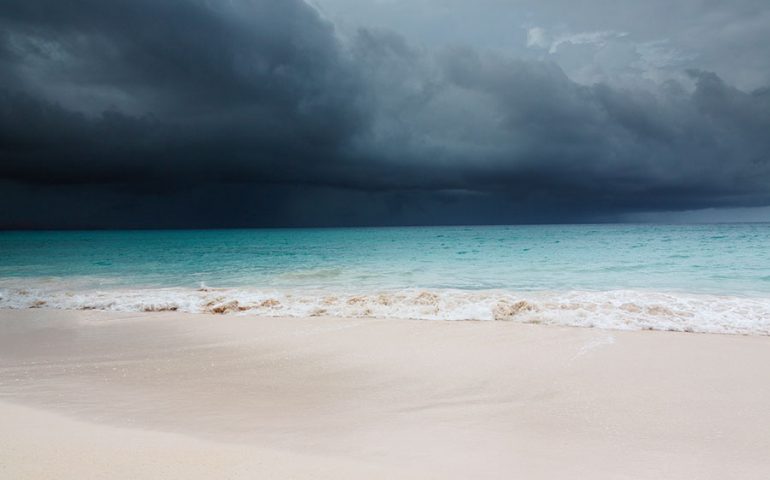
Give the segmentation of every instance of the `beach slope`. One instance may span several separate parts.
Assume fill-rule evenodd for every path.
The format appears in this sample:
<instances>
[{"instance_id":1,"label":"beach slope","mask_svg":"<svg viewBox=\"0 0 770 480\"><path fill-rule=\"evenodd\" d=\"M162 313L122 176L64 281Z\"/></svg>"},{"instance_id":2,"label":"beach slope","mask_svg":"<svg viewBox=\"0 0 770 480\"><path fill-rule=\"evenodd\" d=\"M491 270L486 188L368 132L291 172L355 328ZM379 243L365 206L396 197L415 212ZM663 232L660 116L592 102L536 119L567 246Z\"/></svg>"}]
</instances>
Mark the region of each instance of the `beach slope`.
<instances>
[{"instance_id":1,"label":"beach slope","mask_svg":"<svg viewBox=\"0 0 770 480\"><path fill-rule=\"evenodd\" d=\"M770 475L770 337L612 331L492 322L458 322L328 318L269 318L161 313L143 314L26 310L0 312L0 478L29 479L58 478L558 478L627 479L721 478L766 479Z\"/></svg>"}]
</instances>

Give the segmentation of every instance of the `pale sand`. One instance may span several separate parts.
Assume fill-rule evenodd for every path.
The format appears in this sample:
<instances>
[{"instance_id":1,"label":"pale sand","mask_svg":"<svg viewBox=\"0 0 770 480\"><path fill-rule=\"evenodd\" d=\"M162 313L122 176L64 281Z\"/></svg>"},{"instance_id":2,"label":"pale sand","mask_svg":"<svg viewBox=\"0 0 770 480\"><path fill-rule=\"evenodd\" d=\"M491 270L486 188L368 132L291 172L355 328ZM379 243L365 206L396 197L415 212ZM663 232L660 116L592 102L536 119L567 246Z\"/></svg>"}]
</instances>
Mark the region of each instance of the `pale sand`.
<instances>
[{"instance_id":1,"label":"pale sand","mask_svg":"<svg viewBox=\"0 0 770 480\"><path fill-rule=\"evenodd\" d=\"M0 312L0 479L180 478L185 479L506 478L668 479L770 479L770 338L544 327L502 322L457 322L311 318L287 319L177 314L121 314L30 310Z\"/></svg>"}]
</instances>

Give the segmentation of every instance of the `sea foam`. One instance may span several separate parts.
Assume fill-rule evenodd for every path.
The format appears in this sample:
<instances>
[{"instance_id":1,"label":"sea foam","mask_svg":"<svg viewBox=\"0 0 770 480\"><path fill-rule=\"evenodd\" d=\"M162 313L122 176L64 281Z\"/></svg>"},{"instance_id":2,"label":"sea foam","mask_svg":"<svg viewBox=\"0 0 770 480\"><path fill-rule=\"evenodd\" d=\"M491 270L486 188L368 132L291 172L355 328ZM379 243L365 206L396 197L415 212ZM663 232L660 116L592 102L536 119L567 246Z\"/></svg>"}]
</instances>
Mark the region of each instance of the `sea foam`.
<instances>
[{"instance_id":1,"label":"sea foam","mask_svg":"<svg viewBox=\"0 0 770 480\"><path fill-rule=\"evenodd\" d=\"M751 334L770 335L770 298L711 295L637 290L538 292L521 292L501 290L407 289L364 292L296 289L201 288L143 288L70 289L57 282L25 282L25 286L0 286L0 308L13 309L41 308L56 309L148 312L171 311L233 315L303 317L310 316L369 317L403 319L505 321L525 323L630 330L642 329L710 333Z\"/></svg>"}]
</instances>

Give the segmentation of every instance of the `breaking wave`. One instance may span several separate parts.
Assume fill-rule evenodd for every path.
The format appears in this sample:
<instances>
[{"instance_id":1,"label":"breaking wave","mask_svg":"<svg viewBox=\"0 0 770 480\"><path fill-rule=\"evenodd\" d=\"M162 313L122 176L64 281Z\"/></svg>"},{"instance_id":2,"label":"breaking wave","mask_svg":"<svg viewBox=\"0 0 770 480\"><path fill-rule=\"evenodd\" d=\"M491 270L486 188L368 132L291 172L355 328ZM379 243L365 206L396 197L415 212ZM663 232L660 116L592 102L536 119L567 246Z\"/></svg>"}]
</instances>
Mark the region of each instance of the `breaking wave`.
<instances>
[{"instance_id":1,"label":"breaking wave","mask_svg":"<svg viewBox=\"0 0 770 480\"><path fill-rule=\"evenodd\" d=\"M215 314L295 317L315 316L365 317L436 320L514 321L524 323L631 330L647 329L689 332L770 335L770 298L686 294L630 290L546 292L517 292L498 290L471 291L448 289L410 289L360 293L300 290L228 289L201 287L197 289L189 288L121 289L116 288L71 290L49 281L26 286L0 286L0 308L11 309L43 308L57 309L151 312L172 311Z\"/></svg>"}]
</instances>

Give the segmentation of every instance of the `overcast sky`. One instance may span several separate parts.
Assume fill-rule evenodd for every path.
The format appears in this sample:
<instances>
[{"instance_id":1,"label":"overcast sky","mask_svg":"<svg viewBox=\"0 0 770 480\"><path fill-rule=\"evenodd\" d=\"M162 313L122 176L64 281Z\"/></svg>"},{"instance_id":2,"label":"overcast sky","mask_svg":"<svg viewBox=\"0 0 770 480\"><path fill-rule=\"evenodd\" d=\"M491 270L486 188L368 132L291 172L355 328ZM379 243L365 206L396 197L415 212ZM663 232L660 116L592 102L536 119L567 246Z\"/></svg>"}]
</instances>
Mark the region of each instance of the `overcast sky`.
<instances>
[{"instance_id":1,"label":"overcast sky","mask_svg":"<svg viewBox=\"0 0 770 480\"><path fill-rule=\"evenodd\" d=\"M639 221L770 221L770 6L766 0L594 1L589 2L508 0L148 0L3 0L0 9L0 228L314 226Z\"/></svg>"}]
</instances>

